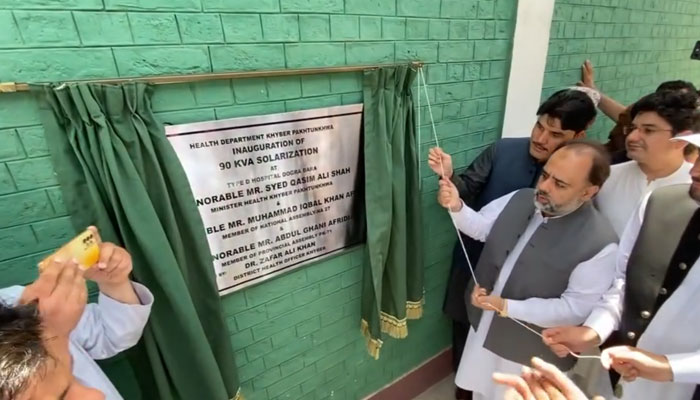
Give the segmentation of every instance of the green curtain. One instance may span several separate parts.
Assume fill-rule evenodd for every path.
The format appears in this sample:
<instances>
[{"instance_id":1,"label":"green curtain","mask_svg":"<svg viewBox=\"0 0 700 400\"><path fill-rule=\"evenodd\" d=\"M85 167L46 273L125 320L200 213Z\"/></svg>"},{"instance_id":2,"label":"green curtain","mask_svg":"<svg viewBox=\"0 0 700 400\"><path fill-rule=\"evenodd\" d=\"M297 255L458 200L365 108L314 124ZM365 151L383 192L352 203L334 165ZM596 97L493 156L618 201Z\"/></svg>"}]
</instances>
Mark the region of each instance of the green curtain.
<instances>
[{"instance_id":1,"label":"green curtain","mask_svg":"<svg viewBox=\"0 0 700 400\"><path fill-rule=\"evenodd\" d=\"M163 127L155 118L151 107L152 87L144 84L103 85L82 83L57 86L37 86L33 89L40 99L42 119L53 162L65 201L76 230L95 223L105 240L122 244L132 254L134 265L133 277L151 290L155 299L150 320L139 347L129 355L132 367L139 380L144 399L196 399L227 400L238 396L239 387L234 360L215 280L211 257L204 231L185 173L165 136Z\"/></svg>"},{"instance_id":2,"label":"green curtain","mask_svg":"<svg viewBox=\"0 0 700 400\"><path fill-rule=\"evenodd\" d=\"M413 101L411 89L417 74L408 65L367 70L364 75L364 137L365 199L367 234L362 290L362 331L367 339L368 351L374 358L378 358L382 343L381 336L382 331L396 338L405 338L408 334L407 320L420 318L422 314L423 296L423 270L422 266L421 219L418 160Z\"/></svg>"}]
</instances>

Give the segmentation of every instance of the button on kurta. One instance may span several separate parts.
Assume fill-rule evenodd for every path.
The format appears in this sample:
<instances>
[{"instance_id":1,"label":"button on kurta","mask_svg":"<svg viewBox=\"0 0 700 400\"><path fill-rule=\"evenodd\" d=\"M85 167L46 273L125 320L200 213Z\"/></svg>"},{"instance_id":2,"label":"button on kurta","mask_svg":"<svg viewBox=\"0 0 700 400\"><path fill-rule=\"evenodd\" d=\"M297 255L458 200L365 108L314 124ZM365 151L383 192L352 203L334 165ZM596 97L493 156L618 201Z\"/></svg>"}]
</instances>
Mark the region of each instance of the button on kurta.
<instances>
[{"instance_id":1,"label":"button on kurta","mask_svg":"<svg viewBox=\"0 0 700 400\"><path fill-rule=\"evenodd\" d=\"M660 295L667 295L668 292L666 288L661 288L659 292Z\"/></svg>"},{"instance_id":2,"label":"button on kurta","mask_svg":"<svg viewBox=\"0 0 700 400\"><path fill-rule=\"evenodd\" d=\"M630 340L634 340L636 338L636 334L635 332L629 331L627 334L627 336Z\"/></svg>"},{"instance_id":3,"label":"button on kurta","mask_svg":"<svg viewBox=\"0 0 700 400\"><path fill-rule=\"evenodd\" d=\"M679 267L679 269L684 271L684 269L685 271L688 267L686 263L680 263L678 267Z\"/></svg>"},{"instance_id":4,"label":"button on kurta","mask_svg":"<svg viewBox=\"0 0 700 400\"><path fill-rule=\"evenodd\" d=\"M645 319L649 319L651 317L651 313L648 311L642 311L641 313L641 317Z\"/></svg>"}]
</instances>

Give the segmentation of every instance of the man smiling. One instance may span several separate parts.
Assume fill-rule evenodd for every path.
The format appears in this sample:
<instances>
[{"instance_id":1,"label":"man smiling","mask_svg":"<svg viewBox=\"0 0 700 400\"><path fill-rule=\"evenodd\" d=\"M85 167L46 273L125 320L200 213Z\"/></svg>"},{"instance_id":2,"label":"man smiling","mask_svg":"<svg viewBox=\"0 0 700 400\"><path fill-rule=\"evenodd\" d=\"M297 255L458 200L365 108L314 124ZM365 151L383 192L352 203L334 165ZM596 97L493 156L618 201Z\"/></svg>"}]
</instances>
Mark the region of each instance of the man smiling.
<instances>
[{"instance_id":1,"label":"man smiling","mask_svg":"<svg viewBox=\"0 0 700 400\"><path fill-rule=\"evenodd\" d=\"M632 123L624 128L626 139L625 143L628 155L633 161L615 165L611 169L611 174L607 185L601 191L596 200L596 206L611 222L618 236L622 234L633 212L638 206L643 197L655 189L665 186L690 182L689 172L693 165L684 160L685 142L669 140L673 137L690 133L697 129L698 98L696 94L673 91L662 91L644 97L634 104L631 110Z\"/></svg>"}]
</instances>

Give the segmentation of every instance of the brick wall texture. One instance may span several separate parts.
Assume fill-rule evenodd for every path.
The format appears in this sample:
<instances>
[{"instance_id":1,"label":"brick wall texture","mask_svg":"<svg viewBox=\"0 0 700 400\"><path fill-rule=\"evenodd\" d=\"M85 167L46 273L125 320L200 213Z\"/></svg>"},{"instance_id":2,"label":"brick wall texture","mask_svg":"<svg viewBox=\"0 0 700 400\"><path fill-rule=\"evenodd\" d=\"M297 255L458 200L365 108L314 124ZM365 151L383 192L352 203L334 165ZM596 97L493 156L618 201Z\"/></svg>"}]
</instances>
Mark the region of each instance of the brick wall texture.
<instances>
[{"instance_id":1,"label":"brick wall texture","mask_svg":"<svg viewBox=\"0 0 700 400\"><path fill-rule=\"evenodd\" d=\"M0 81L42 82L84 78L373 64L421 60L428 63L425 72L438 133L460 167L467 164L484 146L497 139L503 107L515 7L511 0L2 0L0 5ZM450 327L440 312L454 234L445 214L434 203L436 184L424 162L421 169L424 179L426 306L424 319L411 323L407 340L386 340L379 362L368 357L359 328L359 308L362 247L223 298L228 326L246 397L253 400L280 399L358 399L384 386L449 345ZM74 235L53 171L33 97L25 93L0 95L0 249L0 285L26 283L34 278L36 261ZM154 92L154 106L163 122L171 124L246 116L362 102L362 76L358 73L211 82L160 86ZM422 107L422 154L425 161L430 138L428 112Z\"/></svg>"},{"instance_id":2,"label":"brick wall texture","mask_svg":"<svg viewBox=\"0 0 700 400\"><path fill-rule=\"evenodd\" d=\"M464 166L500 134L516 5L510 0L5 0L0 5L0 80L38 82L85 78L390 63L420 59L426 62L427 89L442 146L454 155L456 166ZM450 222L434 201L437 182L422 161L426 295L424 319L410 323L407 340L386 340L379 362L368 358L358 327L362 247L222 298L245 395L250 399L358 399L377 390L449 345L450 327L440 312L454 236ZM670 76L698 80L697 65L687 61L692 41L699 37L698 2L675 1L557 1L544 93L577 81L577 67L586 56L600 65L600 86L622 101L630 101ZM74 234L56 181L33 98L25 93L0 96L0 285L25 283L34 278L36 261ZM361 102L361 73L343 74L242 80L159 86L154 93L154 106L163 122L172 124L255 115ZM423 95L421 155L425 161L430 140L429 119Z\"/></svg>"},{"instance_id":3,"label":"brick wall texture","mask_svg":"<svg viewBox=\"0 0 700 400\"><path fill-rule=\"evenodd\" d=\"M700 84L700 62L689 59L694 43L700 39L700 1L655 0L556 0L543 93L543 99L557 89L576 83L580 78L580 65L589 58L596 68L598 87L605 93L624 104L630 104L654 90L662 81L681 79ZM614 123L601 113L590 132L591 136L605 140Z\"/></svg>"}]
</instances>

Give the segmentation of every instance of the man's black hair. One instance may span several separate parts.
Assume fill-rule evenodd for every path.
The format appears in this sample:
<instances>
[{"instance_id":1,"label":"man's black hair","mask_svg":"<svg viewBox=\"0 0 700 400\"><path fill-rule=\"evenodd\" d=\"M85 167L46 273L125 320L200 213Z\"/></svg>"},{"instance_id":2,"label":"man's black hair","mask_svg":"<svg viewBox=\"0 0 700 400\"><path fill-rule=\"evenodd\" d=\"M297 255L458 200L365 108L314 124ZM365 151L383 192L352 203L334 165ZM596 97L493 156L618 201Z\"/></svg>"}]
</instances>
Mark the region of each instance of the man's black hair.
<instances>
[{"instance_id":1,"label":"man's black hair","mask_svg":"<svg viewBox=\"0 0 700 400\"><path fill-rule=\"evenodd\" d=\"M581 91L572 89L566 89L557 92L548 98L545 102L541 104L537 111L537 115L540 116L545 114L549 117L559 119L563 130L571 130L578 133L585 130L595 118L596 114L596 109L595 105L589 96Z\"/></svg>"},{"instance_id":2,"label":"man's black hair","mask_svg":"<svg viewBox=\"0 0 700 400\"><path fill-rule=\"evenodd\" d=\"M678 80L674 80L672 81L667 81L660 84L656 90L656 92L669 91L684 91L692 93L698 93L697 89L694 84L688 81Z\"/></svg>"},{"instance_id":3,"label":"man's black hair","mask_svg":"<svg viewBox=\"0 0 700 400\"><path fill-rule=\"evenodd\" d=\"M645 112L655 112L672 127L674 136L679 133L685 131L700 132L700 109L698 109L698 97L696 93L673 91L663 91L650 94L642 98L633 105L630 113L632 120L639 114Z\"/></svg>"}]
</instances>

